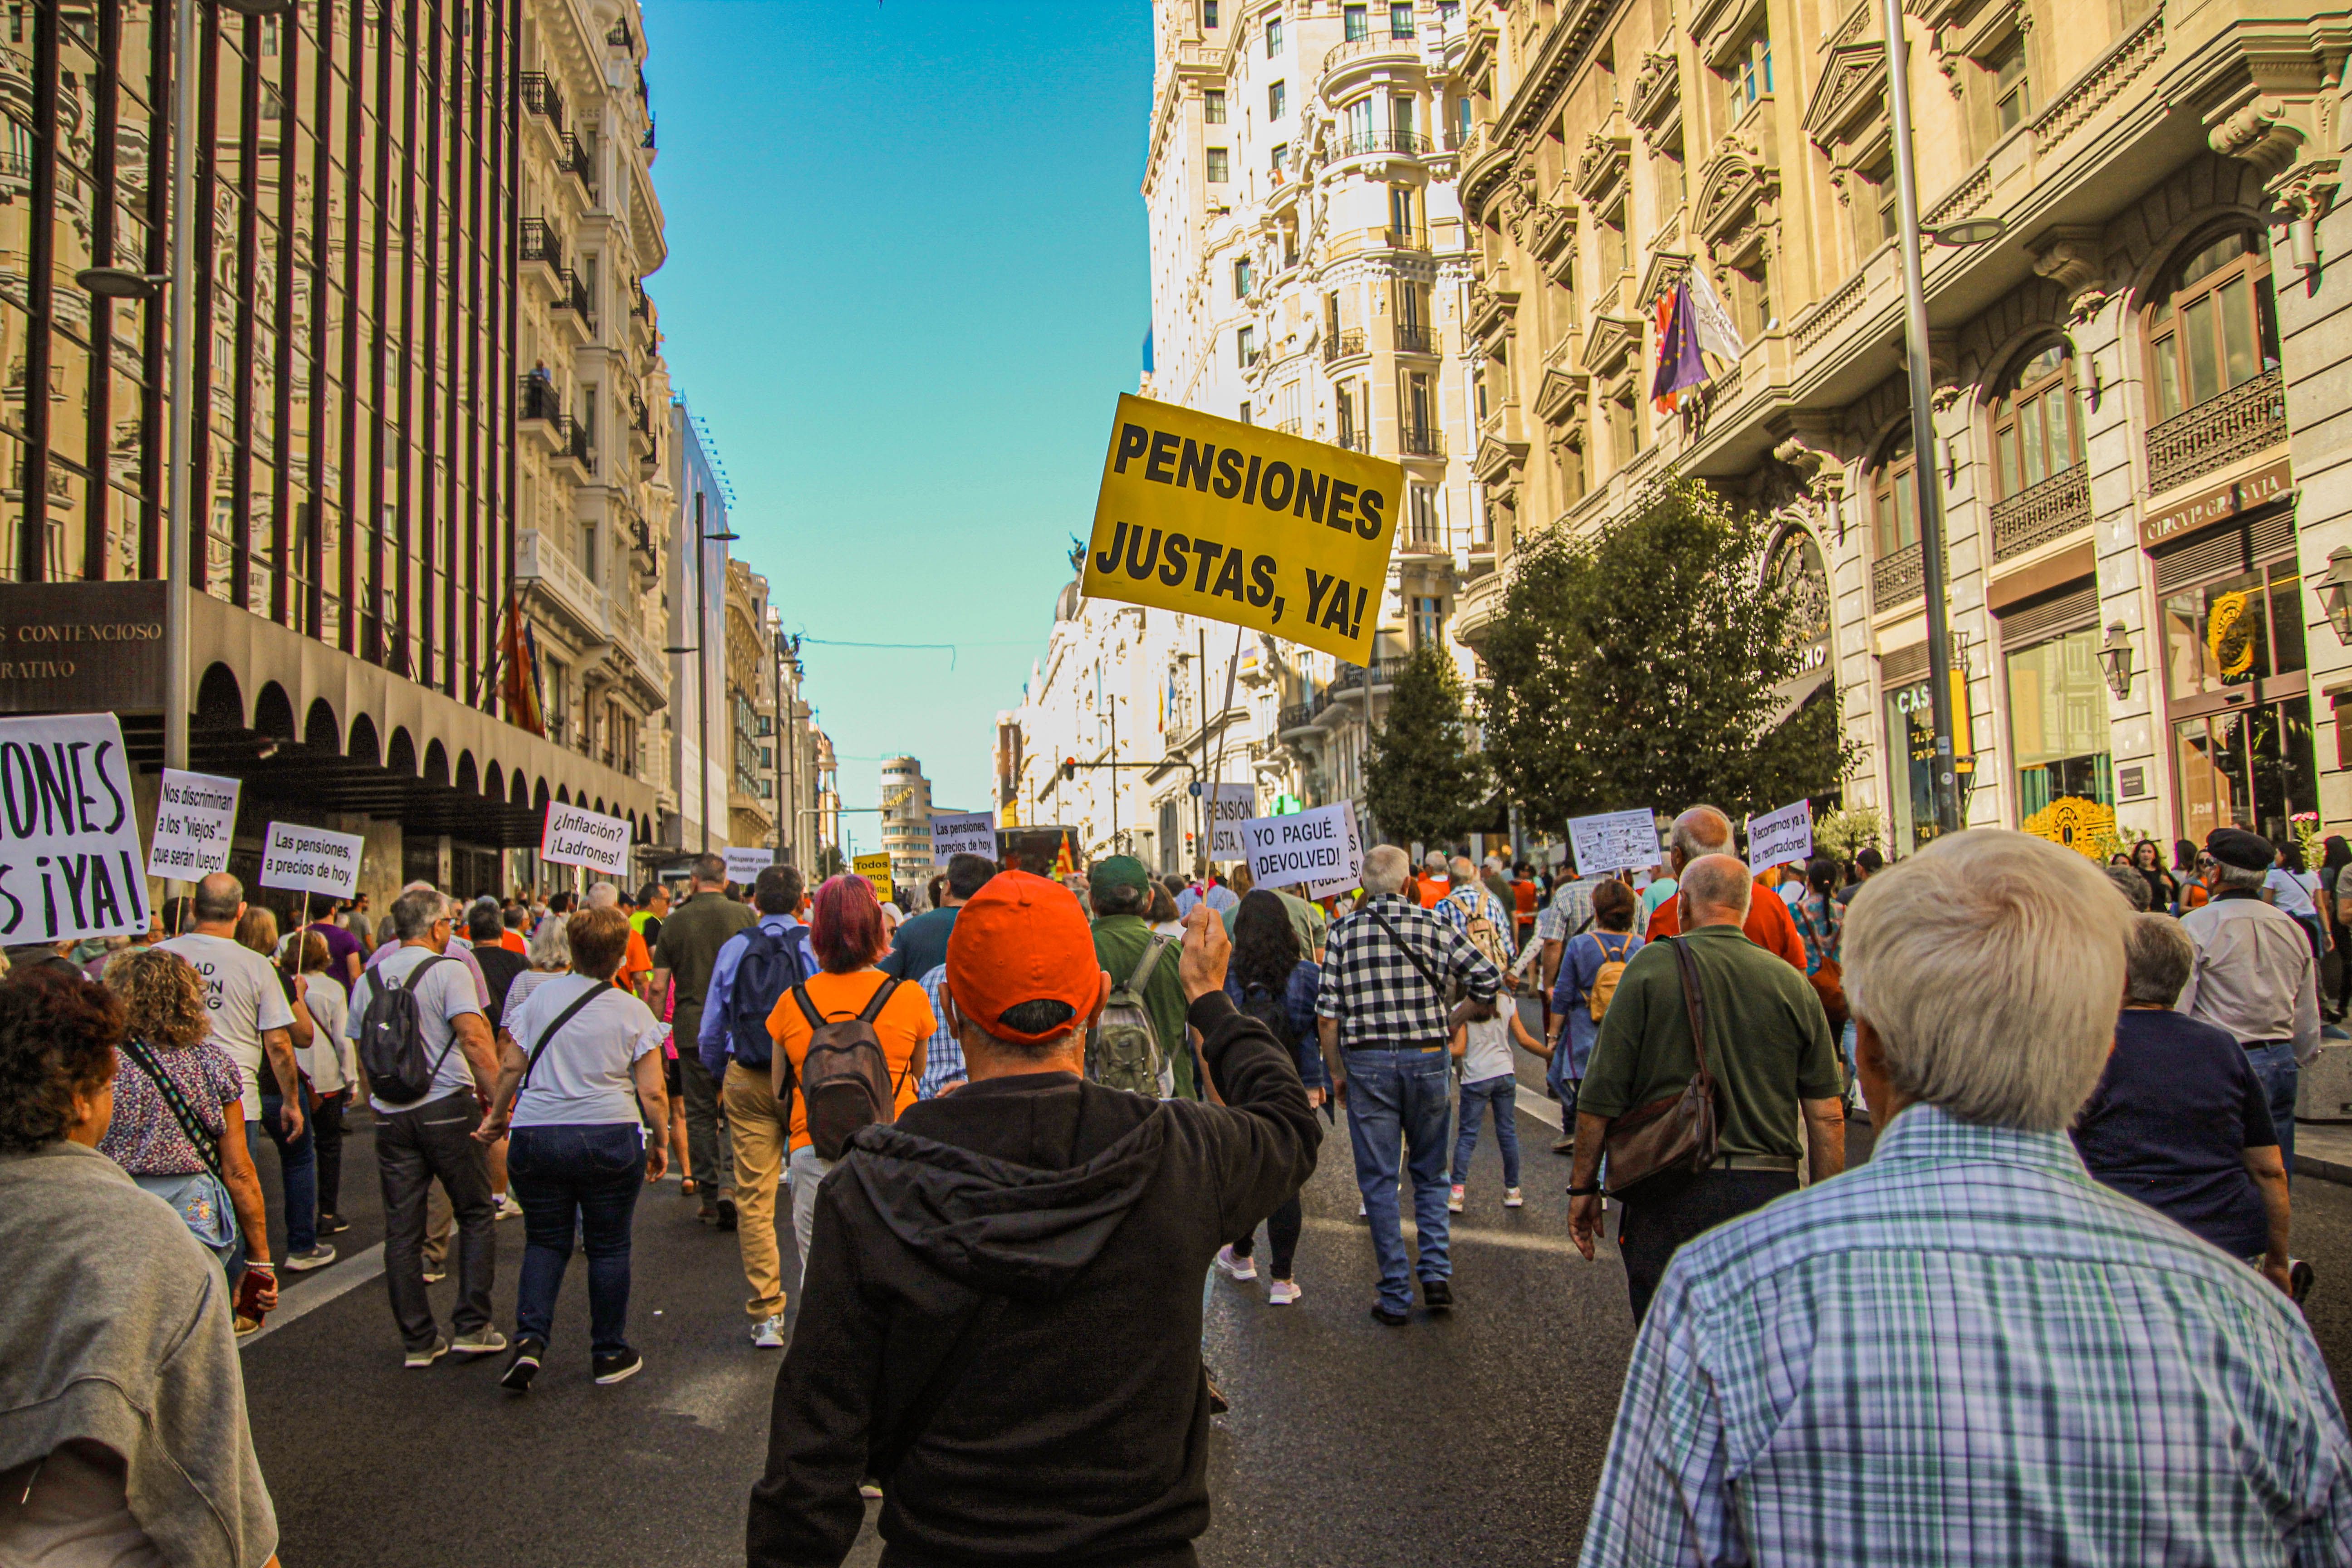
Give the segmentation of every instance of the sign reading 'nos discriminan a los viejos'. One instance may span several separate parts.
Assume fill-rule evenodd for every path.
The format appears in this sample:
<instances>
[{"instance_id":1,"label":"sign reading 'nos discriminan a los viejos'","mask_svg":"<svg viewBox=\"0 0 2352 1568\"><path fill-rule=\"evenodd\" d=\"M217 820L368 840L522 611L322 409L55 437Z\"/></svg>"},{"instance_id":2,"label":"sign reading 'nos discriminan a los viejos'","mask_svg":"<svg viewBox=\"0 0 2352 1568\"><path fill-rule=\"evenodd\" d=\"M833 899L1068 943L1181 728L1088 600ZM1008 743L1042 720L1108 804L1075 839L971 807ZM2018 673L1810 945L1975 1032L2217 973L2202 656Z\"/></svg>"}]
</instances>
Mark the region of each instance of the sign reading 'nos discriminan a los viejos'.
<instances>
[{"instance_id":1,"label":"sign reading 'nos discriminan a los viejos'","mask_svg":"<svg viewBox=\"0 0 2352 1568\"><path fill-rule=\"evenodd\" d=\"M1360 664L1369 663L1404 479L1398 464L1278 431L1125 395L1119 400L1081 584L1085 595L1169 609L1265 631Z\"/></svg>"}]
</instances>

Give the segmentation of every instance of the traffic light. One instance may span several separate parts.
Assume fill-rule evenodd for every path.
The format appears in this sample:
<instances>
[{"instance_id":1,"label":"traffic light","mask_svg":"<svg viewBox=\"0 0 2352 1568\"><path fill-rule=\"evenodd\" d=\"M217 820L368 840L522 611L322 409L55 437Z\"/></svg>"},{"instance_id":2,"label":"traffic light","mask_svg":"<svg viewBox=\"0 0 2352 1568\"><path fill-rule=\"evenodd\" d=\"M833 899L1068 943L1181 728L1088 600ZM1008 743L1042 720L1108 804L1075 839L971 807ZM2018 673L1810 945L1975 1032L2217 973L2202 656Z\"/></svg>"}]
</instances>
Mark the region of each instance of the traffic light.
<instances>
[{"instance_id":1,"label":"traffic light","mask_svg":"<svg viewBox=\"0 0 2352 1568\"><path fill-rule=\"evenodd\" d=\"M1060 768L1060 776L1066 781L1074 781L1076 769L1076 761L1073 758L1066 758Z\"/></svg>"}]
</instances>

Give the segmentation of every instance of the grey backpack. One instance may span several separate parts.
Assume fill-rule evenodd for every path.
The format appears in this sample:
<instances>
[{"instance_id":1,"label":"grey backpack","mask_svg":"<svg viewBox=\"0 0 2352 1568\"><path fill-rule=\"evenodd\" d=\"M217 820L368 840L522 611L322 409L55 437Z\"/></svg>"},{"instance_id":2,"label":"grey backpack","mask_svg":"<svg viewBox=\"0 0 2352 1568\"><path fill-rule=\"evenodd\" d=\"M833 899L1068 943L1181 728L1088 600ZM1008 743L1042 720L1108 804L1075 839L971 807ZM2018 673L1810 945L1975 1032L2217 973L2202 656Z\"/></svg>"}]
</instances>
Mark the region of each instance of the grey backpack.
<instances>
[{"instance_id":1,"label":"grey backpack","mask_svg":"<svg viewBox=\"0 0 2352 1568\"><path fill-rule=\"evenodd\" d=\"M1176 945L1173 938L1153 937L1129 978L1114 984L1097 1023L1089 1032L1087 1055L1087 1076L1104 1086L1163 1099L1173 1091L1173 1074L1168 1050L1160 1041L1146 1002L1147 986L1164 952Z\"/></svg>"}]
</instances>

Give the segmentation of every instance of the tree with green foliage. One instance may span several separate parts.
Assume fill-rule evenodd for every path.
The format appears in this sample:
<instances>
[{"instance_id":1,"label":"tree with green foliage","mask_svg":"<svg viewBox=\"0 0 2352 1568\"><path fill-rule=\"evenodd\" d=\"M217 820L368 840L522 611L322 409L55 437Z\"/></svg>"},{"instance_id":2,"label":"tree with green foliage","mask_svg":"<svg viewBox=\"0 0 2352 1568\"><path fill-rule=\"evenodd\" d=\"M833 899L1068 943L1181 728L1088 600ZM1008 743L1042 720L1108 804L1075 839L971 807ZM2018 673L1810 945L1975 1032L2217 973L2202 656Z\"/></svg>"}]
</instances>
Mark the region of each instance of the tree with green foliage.
<instances>
[{"instance_id":1,"label":"tree with green foliage","mask_svg":"<svg viewBox=\"0 0 2352 1568\"><path fill-rule=\"evenodd\" d=\"M1705 801L1738 816L1834 789L1855 749L1841 741L1833 696L1827 687L1775 727L1776 688L1799 672L1803 639L1792 634L1791 589L1761 573L1767 526L1700 481L1669 475L1598 533L1574 540L1554 535L1524 549L1482 652L1492 681L1481 699L1486 756L1532 823L1557 830L1572 816L1644 806L1671 812Z\"/></svg>"},{"instance_id":2,"label":"tree with green foliage","mask_svg":"<svg viewBox=\"0 0 2352 1568\"><path fill-rule=\"evenodd\" d=\"M817 874L820 880L845 873L849 867L841 851L835 846L826 845L820 847L816 858Z\"/></svg>"},{"instance_id":3,"label":"tree with green foliage","mask_svg":"<svg viewBox=\"0 0 2352 1568\"><path fill-rule=\"evenodd\" d=\"M1451 844L1481 816L1493 784L1486 761L1470 743L1462 686L1453 664L1437 647L1425 646L1412 654L1394 680L1385 718L1371 738L1366 774L1368 805L1381 835L1399 843Z\"/></svg>"}]
</instances>

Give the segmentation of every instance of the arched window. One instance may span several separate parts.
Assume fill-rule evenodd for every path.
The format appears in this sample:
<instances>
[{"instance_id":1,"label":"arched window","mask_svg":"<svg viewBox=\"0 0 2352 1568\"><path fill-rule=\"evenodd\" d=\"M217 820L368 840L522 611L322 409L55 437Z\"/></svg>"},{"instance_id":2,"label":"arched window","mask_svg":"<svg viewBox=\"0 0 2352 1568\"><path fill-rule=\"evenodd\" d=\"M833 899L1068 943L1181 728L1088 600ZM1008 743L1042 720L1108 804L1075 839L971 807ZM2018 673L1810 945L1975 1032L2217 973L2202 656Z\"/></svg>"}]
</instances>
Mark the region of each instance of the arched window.
<instances>
[{"instance_id":1,"label":"arched window","mask_svg":"<svg viewBox=\"0 0 2352 1568\"><path fill-rule=\"evenodd\" d=\"M2168 276L2148 313L2149 378L2154 402L2152 419L2158 423L2216 398L2231 389L2278 368L2280 360L2266 236L2258 229L2223 235L2189 254Z\"/></svg>"},{"instance_id":2,"label":"arched window","mask_svg":"<svg viewBox=\"0 0 2352 1568\"><path fill-rule=\"evenodd\" d=\"M2083 461L2082 432L2072 410L2073 379L2071 348L2063 340L2052 343L2020 364L2012 375L2011 390L1996 405L1993 431L2000 500L2016 496Z\"/></svg>"},{"instance_id":3,"label":"arched window","mask_svg":"<svg viewBox=\"0 0 2352 1568\"><path fill-rule=\"evenodd\" d=\"M1916 483L1912 477L1916 466L1910 429L1906 426L1885 445L1872 477L1874 556L1882 561L1919 542Z\"/></svg>"}]
</instances>

